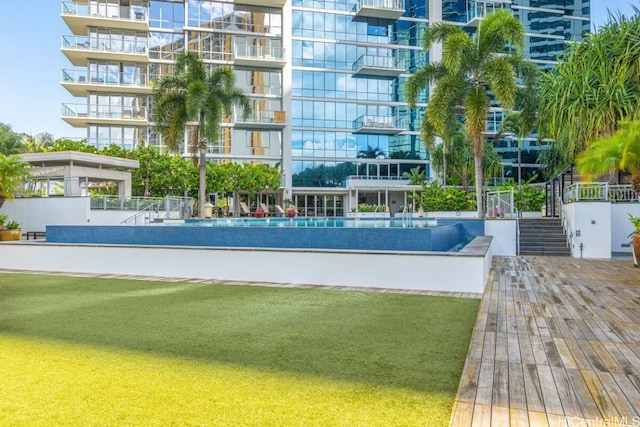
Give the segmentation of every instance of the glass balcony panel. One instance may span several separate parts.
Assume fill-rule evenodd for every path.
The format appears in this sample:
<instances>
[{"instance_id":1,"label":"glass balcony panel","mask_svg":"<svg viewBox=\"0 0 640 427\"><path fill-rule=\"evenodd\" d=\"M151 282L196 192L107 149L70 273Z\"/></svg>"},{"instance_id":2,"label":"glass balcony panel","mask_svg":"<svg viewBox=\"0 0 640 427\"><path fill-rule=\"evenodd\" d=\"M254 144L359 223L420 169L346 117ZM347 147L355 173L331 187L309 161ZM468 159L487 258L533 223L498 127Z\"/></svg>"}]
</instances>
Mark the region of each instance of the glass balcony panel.
<instances>
[{"instance_id":1,"label":"glass balcony panel","mask_svg":"<svg viewBox=\"0 0 640 427\"><path fill-rule=\"evenodd\" d=\"M354 8L356 16L396 20L405 13L405 0L358 0Z\"/></svg>"}]
</instances>

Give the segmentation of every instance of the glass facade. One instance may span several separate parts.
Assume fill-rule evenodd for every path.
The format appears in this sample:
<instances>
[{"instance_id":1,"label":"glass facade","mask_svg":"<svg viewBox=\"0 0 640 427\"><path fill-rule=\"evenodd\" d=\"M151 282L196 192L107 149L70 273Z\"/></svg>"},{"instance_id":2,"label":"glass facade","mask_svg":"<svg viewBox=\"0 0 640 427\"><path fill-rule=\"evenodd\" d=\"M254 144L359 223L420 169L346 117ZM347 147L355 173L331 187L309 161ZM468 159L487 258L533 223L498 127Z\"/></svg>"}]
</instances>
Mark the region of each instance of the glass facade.
<instances>
[{"instance_id":1,"label":"glass facade","mask_svg":"<svg viewBox=\"0 0 640 427\"><path fill-rule=\"evenodd\" d=\"M63 118L75 126L86 127L88 142L102 148L113 143L129 149L144 140L162 147L162 139L154 133L150 119L152 87L157 80L172 73L177 55L185 49L199 53L208 67L233 66L238 84L250 99L254 111L248 119L235 112L223 122L219 141L209 141L208 160L265 163L282 167L285 176L283 198L291 198L307 212L342 214L350 207L348 181L375 182L374 199L381 199L387 184L402 181L404 173L418 166L430 176L429 156L419 135L429 91L420 95L417 109L410 109L402 93L407 76L431 60L421 47L421 35L430 22L447 21L474 31L478 19L495 8L508 8L524 23L526 31L526 55L543 68L551 67L568 42L580 40L589 27L589 0L532 0L494 1L446 0L439 2L424 0L288 0L280 7L277 2L246 0L90 0L65 1L62 15L74 36L63 36L63 51L76 68L63 71L63 85L82 101L63 108ZM514 142L508 139L495 142L507 165L512 165ZM494 107L487 122L487 133L496 132L504 113ZM539 147L528 142L527 162ZM368 200L364 190L352 199ZM183 143L183 156L193 155Z\"/></svg>"}]
</instances>

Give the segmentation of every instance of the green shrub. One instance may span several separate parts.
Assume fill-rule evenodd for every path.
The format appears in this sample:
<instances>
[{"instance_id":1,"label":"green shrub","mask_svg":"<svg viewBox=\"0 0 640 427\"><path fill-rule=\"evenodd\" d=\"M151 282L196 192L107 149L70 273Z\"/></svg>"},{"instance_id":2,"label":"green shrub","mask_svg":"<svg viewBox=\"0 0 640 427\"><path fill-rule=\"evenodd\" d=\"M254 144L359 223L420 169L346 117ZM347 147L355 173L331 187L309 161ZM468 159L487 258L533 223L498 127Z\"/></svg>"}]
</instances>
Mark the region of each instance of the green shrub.
<instances>
[{"instance_id":1,"label":"green shrub","mask_svg":"<svg viewBox=\"0 0 640 427\"><path fill-rule=\"evenodd\" d=\"M434 182L429 185L422 184L422 193L414 192L410 197L414 203L417 210L421 208L425 211L454 211L475 210L476 204L474 194L451 187L444 189Z\"/></svg>"}]
</instances>

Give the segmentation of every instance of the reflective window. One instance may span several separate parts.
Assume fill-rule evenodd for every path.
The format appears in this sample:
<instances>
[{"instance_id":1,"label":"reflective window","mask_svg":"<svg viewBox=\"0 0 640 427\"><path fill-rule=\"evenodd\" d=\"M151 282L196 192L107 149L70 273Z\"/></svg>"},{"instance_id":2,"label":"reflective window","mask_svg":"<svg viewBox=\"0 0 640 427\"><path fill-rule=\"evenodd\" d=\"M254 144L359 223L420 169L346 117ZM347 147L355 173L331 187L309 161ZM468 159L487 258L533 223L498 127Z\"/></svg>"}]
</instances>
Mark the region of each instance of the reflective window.
<instances>
[{"instance_id":1,"label":"reflective window","mask_svg":"<svg viewBox=\"0 0 640 427\"><path fill-rule=\"evenodd\" d=\"M282 36L282 17L280 9L237 5L232 2L225 2L201 0L190 0L188 6L188 25L191 27L197 27L215 30L224 30L228 32L247 32L265 34L276 36Z\"/></svg>"},{"instance_id":2,"label":"reflective window","mask_svg":"<svg viewBox=\"0 0 640 427\"><path fill-rule=\"evenodd\" d=\"M149 12L149 23L152 28L173 29L182 29L185 23L184 10L184 5L183 1L159 0L153 0L150 5Z\"/></svg>"}]
</instances>

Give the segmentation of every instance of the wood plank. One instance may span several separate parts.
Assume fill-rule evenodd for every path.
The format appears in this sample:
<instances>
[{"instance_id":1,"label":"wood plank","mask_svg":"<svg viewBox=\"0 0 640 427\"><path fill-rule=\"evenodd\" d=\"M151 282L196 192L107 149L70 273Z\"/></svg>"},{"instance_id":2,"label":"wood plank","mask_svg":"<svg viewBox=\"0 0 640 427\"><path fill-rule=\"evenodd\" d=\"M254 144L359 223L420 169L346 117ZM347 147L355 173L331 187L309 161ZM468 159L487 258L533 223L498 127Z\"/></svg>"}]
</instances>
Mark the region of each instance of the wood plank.
<instances>
[{"instance_id":1,"label":"wood plank","mask_svg":"<svg viewBox=\"0 0 640 427\"><path fill-rule=\"evenodd\" d=\"M564 414L563 409L553 375L549 366L539 366L537 367L540 384L546 413L557 414Z\"/></svg>"},{"instance_id":2,"label":"wood plank","mask_svg":"<svg viewBox=\"0 0 640 427\"><path fill-rule=\"evenodd\" d=\"M619 343L614 345L616 349L620 356L614 356L622 368L625 374L640 374L640 359L631 349L627 344ZM619 357L623 357L624 361L620 360ZM606 344L605 346L609 350Z\"/></svg>"},{"instance_id":3,"label":"wood plank","mask_svg":"<svg viewBox=\"0 0 640 427\"><path fill-rule=\"evenodd\" d=\"M549 426L556 427L574 427L574 425L568 417L563 415L551 414L547 414L547 419Z\"/></svg>"},{"instance_id":4,"label":"wood plank","mask_svg":"<svg viewBox=\"0 0 640 427\"><path fill-rule=\"evenodd\" d=\"M508 364L509 368L508 374L509 376L509 404L511 408L526 410L527 408L527 403L524 380L523 367L520 363L513 362Z\"/></svg>"},{"instance_id":5,"label":"wood plank","mask_svg":"<svg viewBox=\"0 0 640 427\"><path fill-rule=\"evenodd\" d=\"M520 354L520 346L519 342L518 335L514 333L508 333L507 336L507 345L508 355L507 359L510 363L515 362L521 362L522 360Z\"/></svg>"},{"instance_id":6,"label":"wood plank","mask_svg":"<svg viewBox=\"0 0 640 427\"><path fill-rule=\"evenodd\" d=\"M639 415L628 400L626 396L610 373L602 373L596 372L596 376L600 381L603 387L603 394L605 393L612 402L621 418L629 419Z\"/></svg>"},{"instance_id":7,"label":"wood plank","mask_svg":"<svg viewBox=\"0 0 640 427\"><path fill-rule=\"evenodd\" d=\"M491 423L492 426L508 426L510 422L510 415L508 406L504 407L495 406L492 406Z\"/></svg>"},{"instance_id":8,"label":"wood plank","mask_svg":"<svg viewBox=\"0 0 640 427\"><path fill-rule=\"evenodd\" d=\"M562 406L564 415L571 417L581 417L583 416L578 399L574 390L570 383L564 368L556 367L551 367L551 371Z\"/></svg>"},{"instance_id":9,"label":"wood plank","mask_svg":"<svg viewBox=\"0 0 640 427\"><path fill-rule=\"evenodd\" d=\"M492 400L494 371L494 360L490 358L486 358L481 361L481 363L475 402L481 405L491 405Z\"/></svg>"},{"instance_id":10,"label":"wood plank","mask_svg":"<svg viewBox=\"0 0 640 427\"><path fill-rule=\"evenodd\" d=\"M536 365L532 364L527 364L523 366L523 372L527 405L527 409L530 411L545 412L543 397L541 389Z\"/></svg>"},{"instance_id":11,"label":"wood plank","mask_svg":"<svg viewBox=\"0 0 640 427\"><path fill-rule=\"evenodd\" d=\"M532 349L535 361L537 365L548 365L548 362L544 345L539 336L531 336L530 339Z\"/></svg>"},{"instance_id":12,"label":"wood plank","mask_svg":"<svg viewBox=\"0 0 640 427\"><path fill-rule=\"evenodd\" d=\"M640 416L640 391L637 386L637 385L632 382L627 375L613 373L615 374L611 374L612 377L616 382L620 389L624 394L633 408L632 414L637 414L634 416ZM640 423L640 418L638 418L638 423Z\"/></svg>"},{"instance_id":13,"label":"wood plank","mask_svg":"<svg viewBox=\"0 0 640 427\"><path fill-rule=\"evenodd\" d=\"M597 419L601 417L601 414L587 385L583 377L582 372L586 372L586 370L567 369L566 371L567 377L574 391L582 413L586 419Z\"/></svg>"},{"instance_id":14,"label":"wood plank","mask_svg":"<svg viewBox=\"0 0 640 427\"><path fill-rule=\"evenodd\" d=\"M606 349L601 342L593 341L589 343L604 365L608 372L620 373L624 373L623 369L619 365Z\"/></svg>"},{"instance_id":15,"label":"wood plank","mask_svg":"<svg viewBox=\"0 0 640 427\"><path fill-rule=\"evenodd\" d=\"M564 342L565 342L570 351L573 358L579 370L580 369L592 369L588 359L583 353L582 349L585 345L589 345L587 341L581 340L580 341L570 338L565 338ZM565 367L569 368L568 366Z\"/></svg>"},{"instance_id":16,"label":"wood plank","mask_svg":"<svg viewBox=\"0 0 640 427\"><path fill-rule=\"evenodd\" d=\"M546 414L544 412L534 411L529 411L528 413L530 426L534 427L549 427L549 426Z\"/></svg>"},{"instance_id":17,"label":"wood plank","mask_svg":"<svg viewBox=\"0 0 640 427\"><path fill-rule=\"evenodd\" d=\"M472 423L474 406L473 403L462 402L456 401L454 405L452 412L452 416L450 424L450 427L471 427Z\"/></svg>"},{"instance_id":18,"label":"wood plank","mask_svg":"<svg viewBox=\"0 0 640 427\"><path fill-rule=\"evenodd\" d=\"M529 427L529 419L527 411L522 409L518 409L511 407L510 412L510 421L508 425L511 427Z\"/></svg>"},{"instance_id":19,"label":"wood plank","mask_svg":"<svg viewBox=\"0 0 640 427\"><path fill-rule=\"evenodd\" d=\"M474 407L472 425L472 427L491 427L491 409L489 405L477 404Z\"/></svg>"},{"instance_id":20,"label":"wood plank","mask_svg":"<svg viewBox=\"0 0 640 427\"><path fill-rule=\"evenodd\" d=\"M495 353L495 361L501 361L506 362L509 360L508 355L508 337L506 332L496 332Z\"/></svg>"},{"instance_id":21,"label":"wood plank","mask_svg":"<svg viewBox=\"0 0 640 427\"><path fill-rule=\"evenodd\" d=\"M478 381L480 370L480 361L476 359L470 359L468 358L465 364L458 388L456 400L461 402L472 403L474 402L478 385Z\"/></svg>"},{"instance_id":22,"label":"wood plank","mask_svg":"<svg viewBox=\"0 0 640 427\"><path fill-rule=\"evenodd\" d=\"M493 382L492 403L493 407L497 406L505 408L509 408L509 366L507 361L495 361Z\"/></svg>"},{"instance_id":23,"label":"wood plank","mask_svg":"<svg viewBox=\"0 0 640 427\"><path fill-rule=\"evenodd\" d=\"M594 401L600 412L602 418L608 419L612 418L621 417L614 403L596 374L595 371L586 370L582 370L581 373Z\"/></svg>"},{"instance_id":24,"label":"wood plank","mask_svg":"<svg viewBox=\"0 0 640 427\"><path fill-rule=\"evenodd\" d=\"M578 367L570 349L569 348L566 342L563 338L558 337L554 339L555 346L561 361L563 367L571 369L575 369Z\"/></svg>"},{"instance_id":25,"label":"wood plank","mask_svg":"<svg viewBox=\"0 0 640 427\"><path fill-rule=\"evenodd\" d=\"M560 367L564 366L558 350L556 347L555 342L553 338L545 338L542 340L548 362L550 366Z\"/></svg>"}]
</instances>

